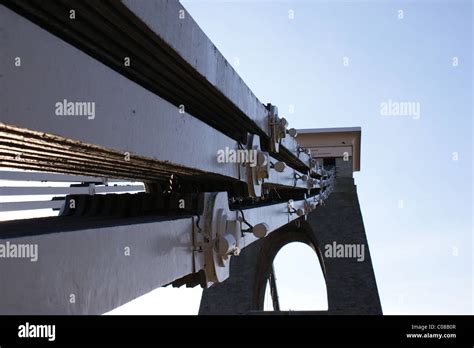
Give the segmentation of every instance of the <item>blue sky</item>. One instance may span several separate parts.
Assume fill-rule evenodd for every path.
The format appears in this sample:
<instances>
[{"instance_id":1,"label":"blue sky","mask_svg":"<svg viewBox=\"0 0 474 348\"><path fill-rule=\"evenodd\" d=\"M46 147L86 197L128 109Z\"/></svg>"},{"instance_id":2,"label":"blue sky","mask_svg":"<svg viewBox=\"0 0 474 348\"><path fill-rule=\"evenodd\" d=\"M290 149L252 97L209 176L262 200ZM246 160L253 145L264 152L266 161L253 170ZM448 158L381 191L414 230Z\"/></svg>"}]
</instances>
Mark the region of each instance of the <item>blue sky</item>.
<instances>
[{"instance_id":1,"label":"blue sky","mask_svg":"<svg viewBox=\"0 0 474 348\"><path fill-rule=\"evenodd\" d=\"M473 314L472 163L473 147L472 78L473 5L471 1L203 1L182 0L182 4L261 101L274 103L294 128L362 127L361 170L355 177L384 314ZM300 306L297 299L304 294L291 291L291 277L293 272L309 272L314 265L314 254L301 252L301 245L286 246L285 252L278 256L277 279L289 305ZM389 101L420 103L420 117L380 115L380 104ZM196 313L200 290L170 290L158 289L156 295L187 298L186 307L179 312ZM348 66L343 65L344 57L348 58ZM459 63L453 67L454 56ZM311 297L309 284L305 289Z\"/></svg>"}]
</instances>

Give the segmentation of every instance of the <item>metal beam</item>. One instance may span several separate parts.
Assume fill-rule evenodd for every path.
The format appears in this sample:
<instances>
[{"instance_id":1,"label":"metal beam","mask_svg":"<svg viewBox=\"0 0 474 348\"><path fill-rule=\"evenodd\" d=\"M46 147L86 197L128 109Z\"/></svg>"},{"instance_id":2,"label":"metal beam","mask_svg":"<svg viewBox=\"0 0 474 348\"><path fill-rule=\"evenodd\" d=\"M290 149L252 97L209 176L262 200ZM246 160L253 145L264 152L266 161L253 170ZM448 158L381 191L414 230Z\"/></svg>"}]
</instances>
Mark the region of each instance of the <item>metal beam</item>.
<instances>
[{"instance_id":1,"label":"metal beam","mask_svg":"<svg viewBox=\"0 0 474 348\"><path fill-rule=\"evenodd\" d=\"M194 116L234 139L245 142L247 132L260 135L268 141L268 111L257 99L188 14L182 20L177 17L185 9L177 2L147 2L129 1L124 4L118 2L58 1L46 2L38 1L6 0L6 5L94 57L110 67L178 107L183 106ZM274 154L277 158L287 158L289 164L296 169L305 170L307 163L298 159L294 152L284 150ZM72 8L77 12L77 17L72 21L67 15ZM295 139L287 139L288 144L296 144ZM124 63L126 58L132 59L129 65Z\"/></svg>"},{"instance_id":2,"label":"metal beam","mask_svg":"<svg viewBox=\"0 0 474 348\"><path fill-rule=\"evenodd\" d=\"M27 210L48 209L60 209L64 204L64 200L51 200L47 201L34 201L16 202L12 202L0 203L0 212L15 211Z\"/></svg>"},{"instance_id":3,"label":"metal beam","mask_svg":"<svg viewBox=\"0 0 474 348\"><path fill-rule=\"evenodd\" d=\"M75 175L52 173L39 172L25 171L18 171L0 170L0 180L11 181L20 181L57 182L101 182L105 184L113 182L123 182L123 180L105 178L103 177L93 177L87 176Z\"/></svg>"},{"instance_id":4,"label":"metal beam","mask_svg":"<svg viewBox=\"0 0 474 348\"><path fill-rule=\"evenodd\" d=\"M271 272L270 272L268 285L270 286L270 292L274 311L280 311L280 307L279 302L277 287L275 273L274 265L272 264L271 268Z\"/></svg>"},{"instance_id":5,"label":"metal beam","mask_svg":"<svg viewBox=\"0 0 474 348\"><path fill-rule=\"evenodd\" d=\"M76 232L33 235L5 240L0 238L0 244L6 247L13 245L37 245L37 261L30 261L30 258L2 258L0 264L0 314L30 315L35 314L102 314L152 290L194 271L193 264L192 236L193 218L91 229ZM36 228L31 224L30 229Z\"/></svg>"},{"instance_id":6,"label":"metal beam","mask_svg":"<svg viewBox=\"0 0 474 348\"><path fill-rule=\"evenodd\" d=\"M119 186L95 186L92 188L88 186L78 187L40 187L18 186L12 186L0 187L0 196L33 195L56 195L79 194L89 194L93 189L93 193L104 193L123 192L144 191L144 185L121 185Z\"/></svg>"},{"instance_id":7,"label":"metal beam","mask_svg":"<svg viewBox=\"0 0 474 348\"><path fill-rule=\"evenodd\" d=\"M99 64L83 53L65 43L2 6L0 10L0 16L9 40L1 44L12 54L3 79L8 88L4 91L5 101L0 107L2 117L0 127L0 159L4 165L26 169L60 170L71 173L117 177L133 180L151 180L174 173L194 174L207 172L228 177L234 180L242 179L239 173L239 166L233 163L217 163L216 156L218 150L228 147L234 149L238 147L236 142L186 113L182 113L171 104L104 66ZM59 116L55 114L55 103L62 103L64 99L71 101L88 101L96 103L96 113L94 119L78 116ZM22 57L34 57L34 60L25 61L20 69L14 65L14 52L21 52ZM279 178L277 183L293 187L293 180L282 182ZM131 162L125 162L125 153L131 153ZM30 38L31 42L14 39L21 36ZM138 156L145 157L142 162L138 162ZM37 94L37 90L42 90L41 99ZM111 85L115 86L115 90L109 90ZM59 61L52 58L63 57ZM105 133L104 129L114 129ZM21 94L22 102L17 99Z\"/></svg>"},{"instance_id":8,"label":"metal beam","mask_svg":"<svg viewBox=\"0 0 474 348\"><path fill-rule=\"evenodd\" d=\"M137 155L148 157L169 165L184 166L238 179L238 167L234 164L219 164L216 160L216 150L227 147L236 149L237 143L232 139L217 132L212 128L186 113L182 114L178 108L97 62L82 52L60 40L3 6L0 6L0 18L6 34L2 36L1 43L7 56L2 83L3 102L0 106L1 122L16 126L48 133L118 151L123 163L125 153L130 152L132 160ZM94 119L78 116L59 116L55 114L55 104L65 99L72 102L81 101L95 102L96 114ZM16 68L13 61L17 55L24 58L21 69ZM20 36L29 40L18 40ZM42 90L40 99L37 91ZM53 57L61 57L60 61Z\"/></svg>"},{"instance_id":9,"label":"metal beam","mask_svg":"<svg viewBox=\"0 0 474 348\"><path fill-rule=\"evenodd\" d=\"M0 286L0 314L100 314L108 311L156 288L170 283L177 279L205 268L205 260L202 253L196 252L195 237L197 222L194 217L158 221L119 220L111 226L99 226L100 220L88 219L81 220L87 227L83 227L73 222L78 219L62 217L25 221L14 221L3 223L2 228L6 234L0 234L0 245L4 245L3 252L13 245L26 245L38 248L37 261L23 258L7 257L1 253L0 272L2 279ZM263 222L268 222L269 233L297 218L296 214L288 214L288 208L286 203L272 205L244 210L245 220L254 225ZM244 248L259 238L247 232L239 244ZM241 213L234 210L229 217L237 220ZM205 226L205 222L210 216L201 216L201 227ZM304 201L297 201L294 208L304 207ZM220 202L227 205L226 198ZM54 231L48 225L54 226ZM71 303L73 297L75 302Z\"/></svg>"}]
</instances>

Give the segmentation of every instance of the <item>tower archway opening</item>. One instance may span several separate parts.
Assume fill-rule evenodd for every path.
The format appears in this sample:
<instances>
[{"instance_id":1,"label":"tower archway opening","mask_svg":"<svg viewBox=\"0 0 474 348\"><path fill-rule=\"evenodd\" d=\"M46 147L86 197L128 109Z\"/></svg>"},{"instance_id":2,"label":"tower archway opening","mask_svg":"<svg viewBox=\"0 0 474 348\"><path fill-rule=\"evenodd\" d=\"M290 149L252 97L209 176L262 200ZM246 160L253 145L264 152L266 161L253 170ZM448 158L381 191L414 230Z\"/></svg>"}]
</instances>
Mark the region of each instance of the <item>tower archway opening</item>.
<instances>
[{"instance_id":1,"label":"tower archway opening","mask_svg":"<svg viewBox=\"0 0 474 348\"><path fill-rule=\"evenodd\" d=\"M320 262L314 249L310 246L304 243L298 242L294 242L286 245L278 252L273 262L272 269L269 275L265 289L264 310L269 311L279 310L284 311L292 310L305 311L328 311L327 291L325 279Z\"/></svg>"}]
</instances>

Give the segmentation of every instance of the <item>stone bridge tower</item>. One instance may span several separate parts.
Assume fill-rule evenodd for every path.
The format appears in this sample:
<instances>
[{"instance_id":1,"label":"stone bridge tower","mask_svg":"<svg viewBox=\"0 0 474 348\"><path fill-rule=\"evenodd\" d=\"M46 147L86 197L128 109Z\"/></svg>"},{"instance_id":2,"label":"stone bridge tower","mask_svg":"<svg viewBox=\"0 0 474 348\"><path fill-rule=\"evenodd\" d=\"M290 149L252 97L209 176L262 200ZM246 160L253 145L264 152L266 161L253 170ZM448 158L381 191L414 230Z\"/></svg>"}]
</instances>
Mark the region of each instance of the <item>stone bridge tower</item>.
<instances>
[{"instance_id":1,"label":"stone bridge tower","mask_svg":"<svg viewBox=\"0 0 474 348\"><path fill-rule=\"evenodd\" d=\"M364 314L381 315L382 311L363 221L352 172L360 170L360 150L361 132L360 128L333 128L331 129L311 129L298 131L298 143L302 146L311 149L312 156L326 167L336 166L336 182L335 189L323 205L309 214L306 220L300 219L273 232L268 236L243 249L239 257L232 258L230 266L230 277L222 283L215 284L203 291L199 314L248 314L263 311L265 288L272 273L273 260L281 248L290 242L304 242L314 249L321 265L327 288L328 311L303 312L307 314ZM362 262L353 257L331 257L325 255L325 245L363 245L365 254Z\"/></svg>"}]
</instances>

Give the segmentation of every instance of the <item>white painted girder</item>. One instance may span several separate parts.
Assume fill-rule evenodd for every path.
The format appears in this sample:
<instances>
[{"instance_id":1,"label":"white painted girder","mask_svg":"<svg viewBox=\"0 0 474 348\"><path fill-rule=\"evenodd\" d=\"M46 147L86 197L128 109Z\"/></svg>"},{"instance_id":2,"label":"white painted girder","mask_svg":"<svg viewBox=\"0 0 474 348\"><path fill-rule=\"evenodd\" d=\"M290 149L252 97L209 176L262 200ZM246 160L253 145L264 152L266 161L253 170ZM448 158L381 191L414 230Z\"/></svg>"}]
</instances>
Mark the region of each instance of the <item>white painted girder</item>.
<instances>
[{"instance_id":1,"label":"white painted girder","mask_svg":"<svg viewBox=\"0 0 474 348\"><path fill-rule=\"evenodd\" d=\"M37 26L3 6L0 6L0 15L4 33L1 39L5 64L0 90L3 97L0 106L0 123L36 130L116 150L153 158L160 161L223 175L236 179L246 180L239 172L239 165L234 163L217 163L217 150L227 148L238 149L237 143L233 140L186 113L181 113L178 108L93 59L84 53ZM95 115L93 119L83 116L57 116L55 105L65 99L72 102L95 102ZM290 175L271 174L269 184L275 176L275 184L293 186L294 182ZM15 66L15 57L21 58L21 66Z\"/></svg>"},{"instance_id":2,"label":"white painted girder","mask_svg":"<svg viewBox=\"0 0 474 348\"><path fill-rule=\"evenodd\" d=\"M194 237L196 233L196 218L189 217L167 221L160 221L110 227L106 227L65 232L26 236L5 239L0 237L0 245L14 244L37 245L37 260L33 262L24 258L0 258L0 314L100 314L106 312L150 291L191 273L205 269L205 254L198 251ZM268 224L270 232L299 217L295 214L288 214L288 203L282 203L269 206L244 210L245 220L254 225L264 222ZM258 239L251 233L247 233L239 243L244 248ZM238 220L241 213L237 211L227 211L229 220ZM226 208L227 193L218 193L225 198L220 199L218 208ZM205 228L209 215L202 215L200 223L201 228ZM305 201L294 202L295 209L304 208ZM27 233L35 231L23 231Z\"/></svg>"}]
</instances>

